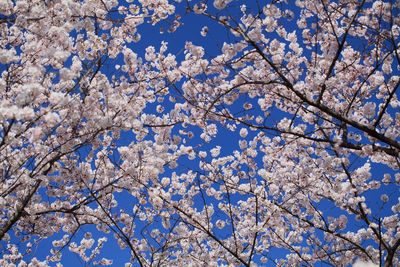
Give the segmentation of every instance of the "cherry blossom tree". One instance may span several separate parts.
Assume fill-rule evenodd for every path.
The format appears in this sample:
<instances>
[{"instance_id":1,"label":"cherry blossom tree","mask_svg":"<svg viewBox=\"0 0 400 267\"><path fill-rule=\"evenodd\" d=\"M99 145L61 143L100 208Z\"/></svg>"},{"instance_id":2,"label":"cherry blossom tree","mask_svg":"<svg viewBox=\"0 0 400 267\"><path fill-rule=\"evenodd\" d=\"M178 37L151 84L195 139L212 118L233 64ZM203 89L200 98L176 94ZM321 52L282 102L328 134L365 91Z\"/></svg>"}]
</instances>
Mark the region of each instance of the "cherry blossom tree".
<instances>
[{"instance_id":1,"label":"cherry blossom tree","mask_svg":"<svg viewBox=\"0 0 400 267\"><path fill-rule=\"evenodd\" d=\"M285 1L194 0L180 1L155 0L123 1L94 0L78 1L0 0L0 151L0 265L32 266L61 265L67 253L77 254L86 265L111 265L115 259L104 257L104 245L110 243L127 255L127 266L175 265L214 266L224 265L313 266L347 266L363 262L379 266L396 266L400 264L400 158L400 103L398 99L400 80L400 1L309 0ZM164 42L149 45L142 54L137 47L157 31L166 29L165 38L177 34L194 19L202 28L203 41L188 40L176 53L170 52L175 44ZM35 251L41 243L46 243L47 254L45 258L36 257ZM152 31L142 30L148 23L153 25Z\"/></svg>"}]
</instances>

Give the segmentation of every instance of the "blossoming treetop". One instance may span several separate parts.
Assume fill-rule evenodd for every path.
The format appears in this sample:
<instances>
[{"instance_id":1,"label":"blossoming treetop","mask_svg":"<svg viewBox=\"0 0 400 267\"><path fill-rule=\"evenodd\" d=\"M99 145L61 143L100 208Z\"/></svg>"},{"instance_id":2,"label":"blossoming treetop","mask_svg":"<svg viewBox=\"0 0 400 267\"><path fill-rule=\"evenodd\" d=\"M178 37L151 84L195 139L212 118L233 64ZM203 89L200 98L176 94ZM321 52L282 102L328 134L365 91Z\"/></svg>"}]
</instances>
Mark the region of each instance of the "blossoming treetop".
<instances>
[{"instance_id":1,"label":"blossoming treetop","mask_svg":"<svg viewBox=\"0 0 400 267\"><path fill-rule=\"evenodd\" d=\"M399 230L400 140L399 85L400 1L337 1L297 0L295 4L284 1L256 2L221 0L174 1L160 0L118 1L97 0L79 1L0 0L0 240L0 265L15 264L20 266L63 263L65 253L75 253L87 264L108 265L115 259L102 257L104 243L116 242L127 256L127 264L150 265L249 265L263 263L281 266L311 266L322 263L332 266L346 266L360 260L387 267L399 264L400 234ZM173 37L191 16L203 26L204 45L188 40L183 48L185 53L170 54L167 42L147 47L142 55L133 43L152 38L152 33L139 31L144 23L165 26ZM48 257L36 257L33 252L40 243L47 244ZM209 42L214 34L218 54L211 52ZM234 139L228 147L224 139L226 135Z\"/></svg>"}]
</instances>

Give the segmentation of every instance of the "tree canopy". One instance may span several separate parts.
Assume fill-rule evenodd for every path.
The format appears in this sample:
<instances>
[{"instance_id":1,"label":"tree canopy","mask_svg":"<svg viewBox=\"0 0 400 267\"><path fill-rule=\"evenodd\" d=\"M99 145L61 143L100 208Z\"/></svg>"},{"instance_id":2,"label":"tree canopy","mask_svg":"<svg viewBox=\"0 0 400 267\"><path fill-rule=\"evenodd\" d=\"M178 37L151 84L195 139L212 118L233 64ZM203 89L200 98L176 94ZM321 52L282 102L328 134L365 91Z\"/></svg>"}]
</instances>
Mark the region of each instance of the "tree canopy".
<instances>
[{"instance_id":1,"label":"tree canopy","mask_svg":"<svg viewBox=\"0 0 400 267\"><path fill-rule=\"evenodd\" d=\"M126 266L185 266L255 265L282 266L347 266L362 262L388 267L400 265L400 108L399 95L400 75L400 1L312 0L280 1L208 0L0 0L0 266L60 266L74 253L84 265L109 265L123 259ZM184 30L197 38L180 41ZM105 253L107 244L120 252Z\"/></svg>"}]
</instances>

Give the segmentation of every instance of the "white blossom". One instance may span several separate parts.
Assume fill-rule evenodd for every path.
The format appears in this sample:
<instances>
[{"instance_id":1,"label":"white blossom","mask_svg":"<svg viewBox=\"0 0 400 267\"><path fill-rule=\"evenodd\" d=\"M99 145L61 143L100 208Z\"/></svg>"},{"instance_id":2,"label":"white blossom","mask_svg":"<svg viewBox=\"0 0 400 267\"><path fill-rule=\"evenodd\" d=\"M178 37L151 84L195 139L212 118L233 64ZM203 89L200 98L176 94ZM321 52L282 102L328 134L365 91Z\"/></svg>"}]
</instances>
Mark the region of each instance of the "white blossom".
<instances>
[{"instance_id":1,"label":"white blossom","mask_svg":"<svg viewBox=\"0 0 400 267\"><path fill-rule=\"evenodd\" d=\"M220 153L221 146L220 148L220 146L216 146L216 147L210 150L211 156L213 157L217 157Z\"/></svg>"},{"instance_id":2,"label":"white blossom","mask_svg":"<svg viewBox=\"0 0 400 267\"><path fill-rule=\"evenodd\" d=\"M366 118L373 118L375 116L375 112L376 104L373 102L369 102L365 104L363 108L363 113Z\"/></svg>"}]
</instances>

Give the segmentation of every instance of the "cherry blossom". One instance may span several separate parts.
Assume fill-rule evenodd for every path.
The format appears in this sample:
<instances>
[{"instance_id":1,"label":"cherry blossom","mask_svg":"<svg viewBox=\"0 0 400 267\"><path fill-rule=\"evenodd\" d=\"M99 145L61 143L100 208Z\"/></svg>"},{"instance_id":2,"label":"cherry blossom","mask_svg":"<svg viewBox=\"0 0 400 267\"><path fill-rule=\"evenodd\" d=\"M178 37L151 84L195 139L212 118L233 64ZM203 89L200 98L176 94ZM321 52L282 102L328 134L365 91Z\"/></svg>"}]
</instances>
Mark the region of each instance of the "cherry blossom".
<instances>
[{"instance_id":1,"label":"cherry blossom","mask_svg":"<svg viewBox=\"0 0 400 267\"><path fill-rule=\"evenodd\" d=\"M319 1L311 0L259 2L221 0L207 1L140 0L136 1L16 1L0 0L0 226L0 266L61 266L67 255L74 254L85 264L134 266L273 265L282 266L347 265L399 266L400 161L399 64L399 2L381 1ZM180 41L177 37L195 18L197 39ZM122 251L107 255L107 245ZM46 250L44 258L34 254L37 249ZM156 43L152 35L166 31Z\"/></svg>"}]
</instances>

